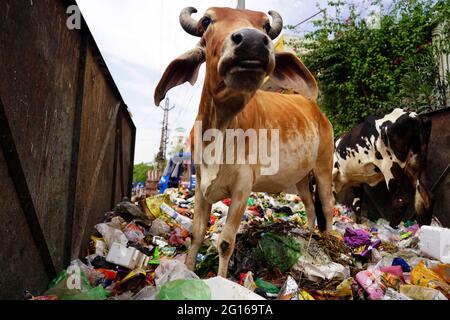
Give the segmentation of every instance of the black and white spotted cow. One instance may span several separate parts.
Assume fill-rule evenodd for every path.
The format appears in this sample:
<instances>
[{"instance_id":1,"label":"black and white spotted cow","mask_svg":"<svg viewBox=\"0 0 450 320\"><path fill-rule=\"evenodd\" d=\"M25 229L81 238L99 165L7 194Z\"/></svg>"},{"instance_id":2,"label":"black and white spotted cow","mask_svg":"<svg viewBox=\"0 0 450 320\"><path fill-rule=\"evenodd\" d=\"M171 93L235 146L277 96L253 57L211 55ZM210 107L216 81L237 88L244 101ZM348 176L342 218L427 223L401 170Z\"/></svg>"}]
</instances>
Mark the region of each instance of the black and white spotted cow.
<instances>
[{"instance_id":1,"label":"black and white spotted cow","mask_svg":"<svg viewBox=\"0 0 450 320\"><path fill-rule=\"evenodd\" d=\"M338 139L335 144L334 168L333 173L334 187L337 194L345 188L354 187L354 194L353 207L359 222L361 215L361 199L363 192L362 187L364 183L373 187L384 180L391 197L391 203L393 211L390 222L391 227L396 227L403 219L410 200L405 191L405 183L411 183L415 190L415 208L419 224L431 224L432 201L430 193L424 183L424 171L426 163L428 143L431 130L431 120L420 118L416 113L397 108L385 116L369 116L361 123Z\"/></svg>"}]
</instances>

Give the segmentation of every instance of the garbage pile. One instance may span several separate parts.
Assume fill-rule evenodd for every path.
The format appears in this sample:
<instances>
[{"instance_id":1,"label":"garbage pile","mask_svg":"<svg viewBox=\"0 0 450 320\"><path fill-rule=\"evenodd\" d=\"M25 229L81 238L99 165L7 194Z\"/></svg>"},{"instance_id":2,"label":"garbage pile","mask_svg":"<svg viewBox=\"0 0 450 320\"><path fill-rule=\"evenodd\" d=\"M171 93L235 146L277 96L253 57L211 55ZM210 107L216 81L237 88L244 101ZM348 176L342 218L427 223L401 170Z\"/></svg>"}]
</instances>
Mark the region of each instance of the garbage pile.
<instances>
[{"instance_id":1,"label":"garbage pile","mask_svg":"<svg viewBox=\"0 0 450 320\"><path fill-rule=\"evenodd\" d=\"M186 191L168 189L164 194L142 199L136 204L125 199L104 216L104 220L95 226L97 233L91 236L86 257L74 261L51 282L47 291L40 296L27 295L27 299L42 300L166 300L252 299L307 300L447 300L450 296L450 230L441 227L436 219L431 226L421 227L413 221L404 222L396 230L390 227L388 221L381 219L375 222L365 220L360 224L355 223L353 212L345 206L337 205L334 210L333 232L325 234L309 230L304 205L298 196L290 194L269 195L264 193L252 193L237 236L235 250L230 262L228 280L217 276L219 258L216 247L219 234L225 222L231 200L227 199L213 204L204 243L198 254L195 272L188 270L184 264L191 241L194 195Z\"/></svg>"}]
</instances>

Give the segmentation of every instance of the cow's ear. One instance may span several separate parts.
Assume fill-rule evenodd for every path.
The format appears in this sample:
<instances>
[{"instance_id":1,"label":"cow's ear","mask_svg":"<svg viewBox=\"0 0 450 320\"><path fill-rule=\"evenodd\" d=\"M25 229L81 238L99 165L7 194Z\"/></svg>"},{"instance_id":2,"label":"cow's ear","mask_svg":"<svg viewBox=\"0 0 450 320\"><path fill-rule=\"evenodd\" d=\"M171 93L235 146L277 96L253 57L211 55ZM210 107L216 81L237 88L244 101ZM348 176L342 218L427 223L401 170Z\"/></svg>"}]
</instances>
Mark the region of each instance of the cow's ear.
<instances>
[{"instance_id":1,"label":"cow's ear","mask_svg":"<svg viewBox=\"0 0 450 320\"><path fill-rule=\"evenodd\" d=\"M205 56L204 47L199 46L189 51L172 61L166 69L155 90L154 99L155 105L158 106L165 96L168 91L172 88L182 84L188 81L192 86L196 82L201 64L205 61Z\"/></svg>"},{"instance_id":2,"label":"cow's ear","mask_svg":"<svg viewBox=\"0 0 450 320\"><path fill-rule=\"evenodd\" d=\"M402 116L387 127L386 132L386 136L389 142L389 145L398 159L403 162L406 161L410 148L412 143L419 143L419 141L415 141L416 134L419 132L419 128L417 119L407 116Z\"/></svg>"},{"instance_id":3,"label":"cow's ear","mask_svg":"<svg viewBox=\"0 0 450 320\"><path fill-rule=\"evenodd\" d=\"M276 66L270 77L273 82L284 89L292 90L302 95L311 100L317 100L318 92L317 82L311 73L302 62L302 61L293 54L288 52L280 52L276 54Z\"/></svg>"}]
</instances>

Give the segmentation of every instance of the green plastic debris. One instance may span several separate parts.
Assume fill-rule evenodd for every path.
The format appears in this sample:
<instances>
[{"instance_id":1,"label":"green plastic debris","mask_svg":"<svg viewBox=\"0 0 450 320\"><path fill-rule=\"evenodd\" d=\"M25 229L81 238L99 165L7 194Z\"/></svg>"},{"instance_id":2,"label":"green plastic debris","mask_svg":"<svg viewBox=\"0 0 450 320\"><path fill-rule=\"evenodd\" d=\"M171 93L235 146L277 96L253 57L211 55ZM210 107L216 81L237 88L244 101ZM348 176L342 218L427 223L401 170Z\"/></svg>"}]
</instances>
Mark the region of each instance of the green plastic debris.
<instances>
[{"instance_id":1,"label":"green plastic debris","mask_svg":"<svg viewBox=\"0 0 450 320\"><path fill-rule=\"evenodd\" d=\"M198 263L196 264L196 268L195 273L201 278L206 278L209 272L217 273L218 271L219 259L219 255L216 246L212 245L206 250L201 250L200 252L204 255L204 259Z\"/></svg>"},{"instance_id":2,"label":"green plastic debris","mask_svg":"<svg viewBox=\"0 0 450 320\"><path fill-rule=\"evenodd\" d=\"M411 231L407 231L409 232L401 233L400 238L402 239L406 239L410 237L411 235L412 237L412 233Z\"/></svg>"},{"instance_id":3,"label":"green plastic debris","mask_svg":"<svg viewBox=\"0 0 450 320\"><path fill-rule=\"evenodd\" d=\"M264 262L269 268L273 269L277 268L282 272L286 272L290 270L294 264L298 261L301 255L301 244L299 243L293 238L287 235L280 235L268 232L269 233L264 234L259 241L258 246L259 255Z\"/></svg>"},{"instance_id":4,"label":"green plastic debris","mask_svg":"<svg viewBox=\"0 0 450 320\"><path fill-rule=\"evenodd\" d=\"M271 283L268 282L263 280L262 278L258 278L255 282L256 286L259 288L263 289L266 293L277 294L279 293L280 289Z\"/></svg>"},{"instance_id":5,"label":"green plastic debris","mask_svg":"<svg viewBox=\"0 0 450 320\"><path fill-rule=\"evenodd\" d=\"M110 292L108 291L100 285L86 292L74 295L69 295L61 299L64 300L105 300L110 294Z\"/></svg>"},{"instance_id":6,"label":"green plastic debris","mask_svg":"<svg viewBox=\"0 0 450 320\"><path fill-rule=\"evenodd\" d=\"M254 205L254 201L253 198L248 198L248 202L247 205L249 206L253 206Z\"/></svg>"},{"instance_id":7,"label":"green plastic debris","mask_svg":"<svg viewBox=\"0 0 450 320\"><path fill-rule=\"evenodd\" d=\"M156 246L154 252L152 260L149 261L149 265L159 265L160 263L160 259L159 261L160 256L159 251L159 247Z\"/></svg>"},{"instance_id":8,"label":"green plastic debris","mask_svg":"<svg viewBox=\"0 0 450 320\"><path fill-rule=\"evenodd\" d=\"M160 248L160 250L161 254L167 257L173 257L175 256L177 252L175 247L162 247L164 248Z\"/></svg>"},{"instance_id":9,"label":"green plastic debris","mask_svg":"<svg viewBox=\"0 0 450 320\"><path fill-rule=\"evenodd\" d=\"M415 224L416 223L412 220L406 220L408 221L404 222L404 226L407 227L409 227Z\"/></svg>"},{"instance_id":10,"label":"green plastic debris","mask_svg":"<svg viewBox=\"0 0 450 320\"><path fill-rule=\"evenodd\" d=\"M156 300L211 300L211 291L209 287L203 280L197 279L178 279L165 284L161 288L160 292L156 296Z\"/></svg>"},{"instance_id":11,"label":"green plastic debris","mask_svg":"<svg viewBox=\"0 0 450 320\"><path fill-rule=\"evenodd\" d=\"M109 291L105 290L102 286L92 287L87 277L84 272L77 268L69 269L61 271L55 279L49 284L49 289L44 295L56 295L62 300L105 300L110 295Z\"/></svg>"}]
</instances>

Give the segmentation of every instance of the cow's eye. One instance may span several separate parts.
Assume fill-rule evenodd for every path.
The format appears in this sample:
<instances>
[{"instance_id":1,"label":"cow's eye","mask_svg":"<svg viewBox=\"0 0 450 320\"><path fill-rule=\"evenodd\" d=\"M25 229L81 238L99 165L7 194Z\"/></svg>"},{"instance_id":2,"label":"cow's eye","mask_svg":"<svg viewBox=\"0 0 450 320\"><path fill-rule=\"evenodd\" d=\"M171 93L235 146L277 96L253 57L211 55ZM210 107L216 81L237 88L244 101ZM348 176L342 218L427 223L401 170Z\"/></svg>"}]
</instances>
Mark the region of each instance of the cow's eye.
<instances>
[{"instance_id":1,"label":"cow's eye","mask_svg":"<svg viewBox=\"0 0 450 320\"><path fill-rule=\"evenodd\" d=\"M204 17L201 23L202 23L202 26L204 27L205 31L211 23L213 21L208 17Z\"/></svg>"},{"instance_id":2,"label":"cow's eye","mask_svg":"<svg viewBox=\"0 0 450 320\"><path fill-rule=\"evenodd\" d=\"M267 34L268 33L269 33L271 29L271 25L270 22L267 22L264 26L264 28Z\"/></svg>"}]
</instances>

